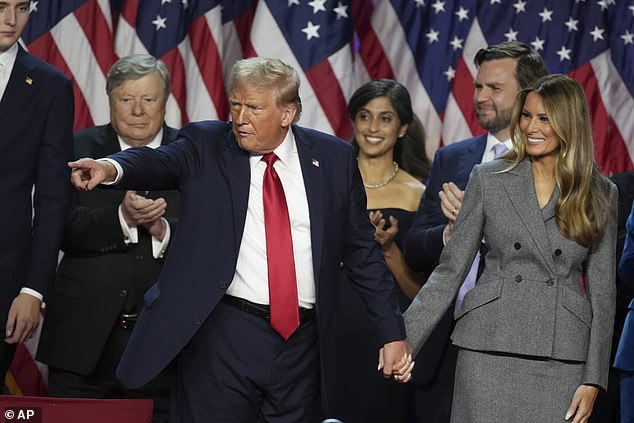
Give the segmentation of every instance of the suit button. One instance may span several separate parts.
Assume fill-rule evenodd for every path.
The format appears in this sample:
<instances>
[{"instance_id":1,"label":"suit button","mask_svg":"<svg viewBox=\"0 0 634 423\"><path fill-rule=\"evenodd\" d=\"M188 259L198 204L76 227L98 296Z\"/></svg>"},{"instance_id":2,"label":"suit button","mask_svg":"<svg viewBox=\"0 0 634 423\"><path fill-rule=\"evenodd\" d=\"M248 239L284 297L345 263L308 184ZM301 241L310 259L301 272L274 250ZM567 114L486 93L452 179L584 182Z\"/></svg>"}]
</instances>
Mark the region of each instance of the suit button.
<instances>
[{"instance_id":1,"label":"suit button","mask_svg":"<svg viewBox=\"0 0 634 423\"><path fill-rule=\"evenodd\" d=\"M560 256L562 254L562 250L560 249L556 249L554 252L555 256Z\"/></svg>"},{"instance_id":2,"label":"suit button","mask_svg":"<svg viewBox=\"0 0 634 423\"><path fill-rule=\"evenodd\" d=\"M516 275L515 277L515 281L519 283L520 282L522 281L522 276L520 275Z\"/></svg>"},{"instance_id":3,"label":"suit button","mask_svg":"<svg viewBox=\"0 0 634 423\"><path fill-rule=\"evenodd\" d=\"M143 259L144 258L143 255L138 255L137 254L136 259Z\"/></svg>"},{"instance_id":4,"label":"suit button","mask_svg":"<svg viewBox=\"0 0 634 423\"><path fill-rule=\"evenodd\" d=\"M227 281L220 281L218 284L221 289L225 289L228 288L229 284Z\"/></svg>"},{"instance_id":5,"label":"suit button","mask_svg":"<svg viewBox=\"0 0 634 423\"><path fill-rule=\"evenodd\" d=\"M122 290L121 292L120 290L120 295L121 297L125 297L127 296L127 292L126 290Z\"/></svg>"},{"instance_id":6,"label":"suit button","mask_svg":"<svg viewBox=\"0 0 634 423\"><path fill-rule=\"evenodd\" d=\"M197 326L201 325L202 321L201 319L194 319L193 321L194 325L198 325Z\"/></svg>"},{"instance_id":7,"label":"suit button","mask_svg":"<svg viewBox=\"0 0 634 423\"><path fill-rule=\"evenodd\" d=\"M554 284L554 280L553 278L549 278L546 282L546 285L551 286L555 285Z\"/></svg>"},{"instance_id":8,"label":"suit button","mask_svg":"<svg viewBox=\"0 0 634 423\"><path fill-rule=\"evenodd\" d=\"M514 245L514 247L517 251L518 250L521 248L521 244L518 242L517 241Z\"/></svg>"}]
</instances>

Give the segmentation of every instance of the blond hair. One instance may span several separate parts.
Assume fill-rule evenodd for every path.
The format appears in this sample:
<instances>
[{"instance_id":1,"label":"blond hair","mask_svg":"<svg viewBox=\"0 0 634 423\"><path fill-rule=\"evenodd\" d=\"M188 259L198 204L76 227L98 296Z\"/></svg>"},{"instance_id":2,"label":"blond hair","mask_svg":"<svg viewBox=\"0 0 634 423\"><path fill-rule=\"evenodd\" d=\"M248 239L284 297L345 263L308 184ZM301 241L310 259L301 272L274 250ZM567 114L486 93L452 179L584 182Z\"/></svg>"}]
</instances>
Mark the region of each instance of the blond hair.
<instances>
[{"instance_id":1,"label":"blond hair","mask_svg":"<svg viewBox=\"0 0 634 423\"><path fill-rule=\"evenodd\" d=\"M302 106L299 91L300 80L297 72L294 68L278 59L267 58L263 57L252 57L236 61L232 69L229 84L229 92L231 93L238 86L244 84L252 84L259 87L275 90L276 94L276 101L278 106L285 106L291 104L295 105L297 112L292 123L296 123L299 119L302 111Z\"/></svg>"},{"instance_id":2,"label":"blond hair","mask_svg":"<svg viewBox=\"0 0 634 423\"><path fill-rule=\"evenodd\" d=\"M590 119L585 95L580 84L568 76L560 74L552 74L539 79L518 94L513 110L510 130L515 154L508 155L511 165L508 170L513 168L526 158L526 145L520 130L519 125L527 95L531 92L539 93L552 129L560 139L560 147L555 166L555 179L560 191L556 206L557 225L560 232L566 237L585 247L595 246L602 238L605 230L607 215L604 205L609 204L609 181L601 175L594 159L594 147Z\"/></svg>"}]
</instances>

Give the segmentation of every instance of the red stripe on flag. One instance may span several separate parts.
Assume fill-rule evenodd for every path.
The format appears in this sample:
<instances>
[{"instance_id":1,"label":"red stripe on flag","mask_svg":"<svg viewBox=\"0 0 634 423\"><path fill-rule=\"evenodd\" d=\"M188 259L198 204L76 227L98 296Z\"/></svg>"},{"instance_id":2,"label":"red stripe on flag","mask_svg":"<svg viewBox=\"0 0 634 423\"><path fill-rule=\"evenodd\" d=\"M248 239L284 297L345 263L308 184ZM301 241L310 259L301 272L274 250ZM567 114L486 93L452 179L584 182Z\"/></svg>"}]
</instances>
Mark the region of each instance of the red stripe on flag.
<instances>
[{"instance_id":1,"label":"red stripe on flag","mask_svg":"<svg viewBox=\"0 0 634 423\"><path fill-rule=\"evenodd\" d=\"M40 372L34 361L33 357L22 343L17 344L16 351L10 370L17 384L24 395L47 396L47 389Z\"/></svg>"},{"instance_id":2,"label":"red stripe on flag","mask_svg":"<svg viewBox=\"0 0 634 423\"><path fill-rule=\"evenodd\" d=\"M133 28L136 27L136 22L138 11L139 4L139 0L124 0L122 8L120 14Z\"/></svg>"},{"instance_id":3,"label":"red stripe on flag","mask_svg":"<svg viewBox=\"0 0 634 423\"><path fill-rule=\"evenodd\" d=\"M460 57L456 65L456 71L455 78L452 85L452 93L459 108L470 130L474 135L486 132L478 123L475 113L473 98L475 88L472 76L463 57ZM447 140L451 142L460 141L458 140Z\"/></svg>"},{"instance_id":4,"label":"red stripe on flag","mask_svg":"<svg viewBox=\"0 0 634 423\"><path fill-rule=\"evenodd\" d=\"M239 39L243 52L250 51L251 55L246 55L243 57L251 57L255 56L254 49L251 43L250 39L250 35L255 14L256 9L256 5L254 1L254 5L241 14L240 16L233 20L237 35Z\"/></svg>"},{"instance_id":5,"label":"red stripe on flag","mask_svg":"<svg viewBox=\"0 0 634 423\"><path fill-rule=\"evenodd\" d=\"M215 41L207 25L206 18L202 16L192 22L189 32L189 36L191 47L205 85L210 96L215 106L219 119L226 119L228 115L228 103L223 84L222 65L222 61Z\"/></svg>"},{"instance_id":6,"label":"red stripe on flag","mask_svg":"<svg viewBox=\"0 0 634 423\"><path fill-rule=\"evenodd\" d=\"M89 42L94 56L105 76L117 59L114 50L113 35L103 14L96 0L86 3L74 11L75 17L84 31Z\"/></svg>"},{"instance_id":7,"label":"red stripe on flag","mask_svg":"<svg viewBox=\"0 0 634 423\"><path fill-rule=\"evenodd\" d=\"M183 60L177 48L174 48L161 57L161 59L168 67L170 71L172 84L172 93L180 109L182 124L184 125L189 122L186 105L187 95L187 89L185 81L186 77L185 72L185 68Z\"/></svg>"},{"instance_id":8,"label":"red stripe on flag","mask_svg":"<svg viewBox=\"0 0 634 423\"><path fill-rule=\"evenodd\" d=\"M360 43L358 51L363 61L371 79L378 79L383 78L396 79L394 71L381 43L376 34L371 24L371 16L374 10L373 6L367 2L358 0L352 2L353 10L353 15L355 18L355 29L360 39Z\"/></svg>"},{"instance_id":9,"label":"red stripe on flag","mask_svg":"<svg viewBox=\"0 0 634 423\"><path fill-rule=\"evenodd\" d=\"M352 135L351 125L346 112L347 107L345 97L338 82L337 78L328 60L324 60L306 72L306 76L310 83L320 103L325 114L337 136L343 139L349 139Z\"/></svg>"},{"instance_id":10,"label":"red stripe on flag","mask_svg":"<svg viewBox=\"0 0 634 423\"><path fill-rule=\"evenodd\" d=\"M48 32L43 35L27 46L31 53L54 66L70 78L73 78L73 86L75 110L74 131L88 127L95 126L88 106L77 84L71 71L62 55L58 49L56 44L49 31Z\"/></svg>"},{"instance_id":11,"label":"red stripe on flag","mask_svg":"<svg viewBox=\"0 0 634 423\"><path fill-rule=\"evenodd\" d=\"M603 174L609 175L624 172L633 168L634 166L632 162L625 142L614 121L608 114L603 103L601 94L595 74L589 61L569 74L583 86L588 101L589 111L592 121L595 151L595 159Z\"/></svg>"}]
</instances>

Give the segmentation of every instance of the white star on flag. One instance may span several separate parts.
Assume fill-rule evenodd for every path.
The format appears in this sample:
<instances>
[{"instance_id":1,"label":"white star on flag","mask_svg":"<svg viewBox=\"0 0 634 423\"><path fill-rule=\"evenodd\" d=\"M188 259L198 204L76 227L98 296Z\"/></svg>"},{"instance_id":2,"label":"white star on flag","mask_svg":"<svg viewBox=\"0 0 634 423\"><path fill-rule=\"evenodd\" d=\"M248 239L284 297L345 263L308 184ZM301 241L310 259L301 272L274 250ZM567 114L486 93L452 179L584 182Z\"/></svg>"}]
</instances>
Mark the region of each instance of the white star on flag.
<instances>
[{"instance_id":1,"label":"white star on flag","mask_svg":"<svg viewBox=\"0 0 634 423\"><path fill-rule=\"evenodd\" d=\"M592 35L593 39L595 42L599 40L599 39L603 40L604 37L603 36L604 29L598 28L596 25L593 30L589 33Z\"/></svg>"},{"instance_id":2,"label":"white star on flag","mask_svg":"<svg viewBox=\"0 0 634 423\"><path fill-rule=\"evenodd\" d=\"M348 6L346 5L344 5L340 2L339 2L337 7L333 9L337 15L337 20L341 18L346 18L348 17L347 10Z\"/></svg>"},{"instance_id":3,"label":"white star on flag","mask_svg":"<svg viewBox=\"0 0 634 423\"><path fill-rule=\"evenodd\" d=\"M579 21L570 17L565 23L565 24L568 28L568 30L569 32L578 30L577 23L578 25Z\"/></svg>"},{"instance_id":4,"label":"white star on flag","mask_svg":"<svg viewBox=\"0 0 634 423\"><path fill-rule=\"evenodd\" d=\"M306 34L306 39L309 40L313 38L319 38L319 36L318 32L320 28L320 25L315 25L310 21L308 21L307 26L301 30Z\"/></svg>"},{"instance_id":5,"label":"white star on flag","mask_svg":"<svg viewBox=\"0 0 634 423\"><path fill-rule=\"evenodd\" d=\"M560 50L556 54L560 57L560 61L566 60L570 60L570 57L571 49L568 49L564 46L562 46Z\"/></svg>"},{"instance_id":6,"label":"white star on flag","mask_svg":"<svg viewBox=\"0 0 634 423\"><path fill-rule=\"evenodd\" d=\"M156 32L157 31L162 28L165 28L166 30L166 22L167 18L163 18L159 15L157 15L155 20L152 21L152 24L154 24L156 28Z\"/></svg>"},{"instance_id":7,"label":"white star on flag","mask_svg":"<svg viewBox=\"0 0 634 423\"><path fill-rule=\"evenodd\" d=\"M468 18L468 9L466 9L462 7L460 7L460 9L456 12L455 13L456 16L458 16L459 21L467 20Z\"/></svg>"},{"instance_id":8,"label":"white star on flag","mask_svg":"<svg viewBox=\"0 0 634 423\"><path fill-rule=\"evenodd\" d=\"M426 36L428 39L429 44L433 43L434 42L438 42L439 40L439 31L433 30L434 29L430 29L430 30L426 35Z\"/></svg>"},{"instance_id":9,"label":"white star on flag","mask_svg":"<svg viewBox=\"0 0 634 423\"><path fill-rule=\"evenodd\" d=\"M315 14L320 11L326 11L326 9L324 4L326 0L313 0L307 4L313 8L313 14Z\"/></svg>"}]
</instances>

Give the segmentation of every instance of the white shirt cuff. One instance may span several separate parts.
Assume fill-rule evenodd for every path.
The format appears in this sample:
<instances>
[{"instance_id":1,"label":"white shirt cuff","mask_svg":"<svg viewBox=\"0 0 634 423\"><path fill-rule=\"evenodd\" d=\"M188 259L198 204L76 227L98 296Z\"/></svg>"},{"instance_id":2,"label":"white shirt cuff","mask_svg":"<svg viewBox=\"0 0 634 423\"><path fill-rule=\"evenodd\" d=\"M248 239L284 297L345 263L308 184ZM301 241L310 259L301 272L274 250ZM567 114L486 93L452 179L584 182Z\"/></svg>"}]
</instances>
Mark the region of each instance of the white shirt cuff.
<instances>
[{"instance_id":1,"label":"white shirt cuff","mask_svg":"<svg viewBox=\"0 0 634 423\"><path fill-rule=\"evenodd\" d=\"M100 159L95 160L98 161L104 161L110 163L116 168L117 174L117 175L114 181L105 181L100 184L104 185L114 185L118 183L119 183L123 176L123 170L120 164L114 160L112 159L106 158L102 158Z\"/></svg>"},{"instance_id":2,"label":"white shirt cuff","mask_svg":"<svg viewBox=\"0 0 634 423\"><path fill-rule=\"evenodd\" d=\"M153 257L156 259L163 258L165 254L170 238L171 234L170 226L168 222L165 218L161 218L166 227L166 231L162 241L152 235L152 247Z\"/></svg>"},{"instance_id":3,"label":"white shirt cuff","mask_svg":"<svg viewBox=\"0 0 634 423\"><path fill-rule=\"evenodd\" d=\"M127 244L132 243L138 243L138 231L136 226L129 226L125 220L122 213L122 207L123 206L119 205L118 210L118 216L120 224L124 238L124 242Z\"/></svg>"},{"instance_id":4,"label":"white shirt cuff","mask_svg":"<svg viewBox=\"0 0 634 423\"><path fill-rule=\"evenodd\" d=\"M21 294L24 293L35 297L41 301L41 308L44 309L46 305L44 301L43 300L43 296L38 292L32 289L26 287L22 287L20 291Z\"/></svg>"}]
</instances>

